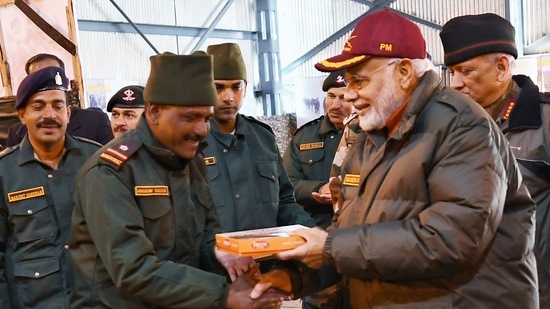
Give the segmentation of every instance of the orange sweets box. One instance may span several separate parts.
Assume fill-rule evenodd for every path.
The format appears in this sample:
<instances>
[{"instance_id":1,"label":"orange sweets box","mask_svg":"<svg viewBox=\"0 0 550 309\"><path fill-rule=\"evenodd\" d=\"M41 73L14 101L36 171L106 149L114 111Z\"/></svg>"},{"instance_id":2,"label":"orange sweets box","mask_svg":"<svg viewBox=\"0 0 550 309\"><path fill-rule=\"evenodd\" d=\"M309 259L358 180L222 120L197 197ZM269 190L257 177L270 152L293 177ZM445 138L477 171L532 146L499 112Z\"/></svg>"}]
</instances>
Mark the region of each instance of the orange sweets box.
<instances>
[{"instance_id":1,"label":"orange sweets box","mask_svg":"<svg viewBox=\"0 0 550 309\"><path fill-rule=\"evenodd\" d=\"M304 243L305 239L297 235L288 235L298 228L306 228L301 225L291 225L287 226L241 231L226 233L216 234L216 245L219 250L241 256L250 256L254 258L260 258L272 255L282 251L293 249Z\"/></svg>"}]
</instances>

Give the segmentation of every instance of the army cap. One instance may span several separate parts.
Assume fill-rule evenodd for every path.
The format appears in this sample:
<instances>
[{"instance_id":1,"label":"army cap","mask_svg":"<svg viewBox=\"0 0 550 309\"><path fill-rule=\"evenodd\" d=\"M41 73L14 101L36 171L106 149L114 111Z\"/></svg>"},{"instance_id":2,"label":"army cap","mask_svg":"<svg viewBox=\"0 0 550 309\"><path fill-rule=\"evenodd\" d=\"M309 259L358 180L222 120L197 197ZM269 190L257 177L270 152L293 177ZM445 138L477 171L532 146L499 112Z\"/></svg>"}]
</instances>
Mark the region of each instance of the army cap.
<instances>
[{"instance_id":1,"label":"army cap","mask_svg":"<svg viewBox=\"0 0 550 309\"><path fill-rule=\"evenodd\" d=\"M247 80L246 68L239 45L232 43L225 43L221 44L207 46L207 53L214 57L214 80Z\"/></svg>"},{"instance_id":2,"label":"army cap","mask_svg":"<svg viewBox=\"0 0 550 309\"><path fill-rule=\"evenodd\" d=\"M335 88L346 87L344 78L345 76L345 70L343 69L344 70L335 71L331 72L324 81L322 87L322 91L326 92L331 88Z\"/></svg>"},{"instance_id":3,"label":"army cap","mask_svg":"<svg viewBox=\"0 0 550 309\"><path fill-rule=\"evenodd\" d=\"M63 69L58 67L46 67L27 75L22 81L18 88L16 98L15 109L24 108L26 105L28 100L36 93L49 90L60 90L65 92L68 91L68 80Z\"/></svg>"},{"instance_id":4,"label":"army cap","mask_svg":"<svg viewBox=\"0 0 550 309\"><path fill-rule=\"evenodd\" d=\"M189 55L178 55L168 52L150 57L151 65L150 73L143 94L145 102L156 104L186 106L214 106L217 102L217 92L214 84L213 73L212 56L208 55L203 51L196 51Z\"/></svg>"},{"instance_id":5,"label":"army cap","mask_svg":"<svg viewBox=\"0 0 550 309\"><path fill-rule=\"evenodd\" d=\"M122 88L118 90L116 94L112 96L107 105L107 111L111 112L114 107L125 108L143 108L144 106L143 91L144 87L137 85L130 85Z\"/></svg>"}]
</instances>

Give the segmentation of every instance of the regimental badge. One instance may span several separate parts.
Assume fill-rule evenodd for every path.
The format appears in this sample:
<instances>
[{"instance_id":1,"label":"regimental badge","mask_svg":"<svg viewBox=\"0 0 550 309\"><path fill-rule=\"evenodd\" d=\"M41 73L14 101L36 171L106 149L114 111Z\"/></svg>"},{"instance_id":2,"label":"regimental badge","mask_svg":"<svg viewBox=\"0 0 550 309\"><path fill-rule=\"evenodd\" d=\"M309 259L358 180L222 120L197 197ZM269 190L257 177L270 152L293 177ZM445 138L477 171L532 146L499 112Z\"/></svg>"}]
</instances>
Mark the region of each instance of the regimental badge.
<instances>
[{"instance_id":1,"label":"regimental badge","mask_svg":"<svg viewBox=\"0 0 550 309\"><path fill-rule=\"evenodd\" d=\"M56 85L61 86L62 84L62 79L59 72L57 72L54 78L54 80L56 84Z\"/></svg>"},{"instance_id":2,"label":"regimental badge","mask_svg":"<svg viewBox=\"0 0 550 309\"><path fill-rule=\"evenodd\" d=\"M204 158L205 165L213 165L217 163L216 157L208 157Z\"/></svg>"},{"instance_id":3,"label":"regimental badge","mask_svg":"<svg viewBox=\"0 0 550 309\"><path fill-rule=\"evenodd\" d=\"M357 35L353 35L348 38L346 42L343 50L345 51L349 51L353 48L351 42L351 40L355 38L356 36Z\"/></svg>"},{"instance_id":4,"label":"regimental badge","mask_svg":"<svg viewBox=\"0 0 550 309\"><path fill-rule=\"evenodd\" d=\"M135 186L135 196L169 196L169 188L168 186L160 185L154 185L152 186Z\"/></svg>"},{"instance_id":5,"label":"regimental badge","mask_svg":"<svg viewBox=\"0 0 550 309\"><path fill-rule=\"evenodd\" d=\"M359 186L360 176L361 175L353 174L346 174L344 178L343 185L350 186L358 187Z\"/></svg>"},{"instance_id":6,"label":"regimental badge","mask_svg":"<svg viewBox=\"0 0 550 309\"><path fill-rule=\"evenodd\" d=\"M312 143L300 144L299 149L300 147L300 151L307 150L315 149L319 149L324 148L324 142L316 142Z\"/></svg>"},{"instance_id":7,"label":"regimental badge","mask_svg":"<svg viewBox=\"0 0 550 309\"><path fill-rule=\"evenodd\" d=\"M14 192L8 193L8 201L11 202L15 202L19 201L38 197L46 195L45 194L45 190L43 186L39 186L41 187L36 187L18 191Z\"/></svg>"},{"instance_id":8,"label":"regimental badge","mask_svg":"<svg viewBox=\"0 0 550 309\"><path fill-rule=\"evenodd\" d=\"M123 100L128 102L129 103L135 100L136 99L134 90L128 89L123 92L125 95L125 97L122 97Z\"/></svg>"}]
</instances>

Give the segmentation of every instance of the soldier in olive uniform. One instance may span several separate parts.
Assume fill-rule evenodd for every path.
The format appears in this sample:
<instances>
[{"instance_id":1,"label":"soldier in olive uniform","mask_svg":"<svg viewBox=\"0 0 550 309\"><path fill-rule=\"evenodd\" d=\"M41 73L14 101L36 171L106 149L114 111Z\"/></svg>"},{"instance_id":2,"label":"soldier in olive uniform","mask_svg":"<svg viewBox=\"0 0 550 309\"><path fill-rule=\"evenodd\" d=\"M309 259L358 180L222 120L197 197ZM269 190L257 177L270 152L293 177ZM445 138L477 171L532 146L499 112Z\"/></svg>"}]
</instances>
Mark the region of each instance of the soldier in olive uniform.
<instances>
[{"instance_id":1,"label":"soldier in olive uniform","mask_svg":"<svg viewBox=\"0 0 550 309\"><path fill-rule=\"evenodd\" d=\"M151 72L144 91L145 110L136 128L107 144L84 165L78 176L70 247L74 263L74 293L70 304L75 308L253 308L250 294L254 282L246 276L240 276L231 284L227 284L226 277L204 271L215 268L214 249L214 235L219 229L210 195L203 158L195 155L203 146L200 141L209 133L209 120L212 115L216 97L212 74L212 57L202 52L196 52L191 55L176 55L169 53L151 56ZM261 300L260 304L280 304L284 296L272 290L268 298ZM216 252L216 258L227 267L238 258Z\"/></svg>"},{"instance_id":2,"label":"soldier in olive uniform","mask_svg":"<svg viewBox=\"0 0 550 309\"><path fill-rule=\"evenodd\" d=\"M130 85L124 87L119 90L112 96L107 105L107 112L111 112L111 128L115 138L136 127L141 115L144 110L144 106L143 93L144 87L137 85Z\"/></svg>"},{"instance_id":3,"label":"soldier in olive uniform","mask_svg":"<svg viewBox=\"0 0 550 309\"><path fill-rule=\"evenodd\" d=\"M48 67L30 74L22 81L18 89L15 106L20 120L28 128L28 132L20 144L5 149L0 155L0 258L0 308L68 308L71 293L70 256L67 245L69 241L75 179L78 170L91 155L101 147L92 141L72 137L66 133L70 112L67 101L67 86L68 82L63 69L56 67Z\"/></svg>"},{"instance_id":4,"label":"soldier in olive uniform","mask_svg":"<svg viewBox=\"0 0 550 309\"><path fill-rule=\"evenodd\" d=\"M205 140L209 144L203 151L211 185L216 189L212 191L212 198L224 232L298 224L311 227L315 225L314 221L296 202L293 188L285 171L272 128L254 118L238 114L245 96L247 81L246 70L239 46L233 43L208 46L207 53L214 55L214 76L218 97L211 123L212 130Z\"/></svg>"},{"instance_id":5,"label":"soldier in olive uniform","mask_svg":"<svg viewBox=\"0 0 550 309\"><path fill-rule=\"evenodd\" d=\"M290 179L295 188L297 202L307 211L320 227L325 228L330 225L333 213L332 202L328 185L332 163L345 126L344 119L351 113L352 105L344 100L345 87L344 78L345 70L333 72L325 79L322 89L327 93L325 102L326 114L301 126L295 133L283 157L284 165Z\"/></svg>"}]
</instances>

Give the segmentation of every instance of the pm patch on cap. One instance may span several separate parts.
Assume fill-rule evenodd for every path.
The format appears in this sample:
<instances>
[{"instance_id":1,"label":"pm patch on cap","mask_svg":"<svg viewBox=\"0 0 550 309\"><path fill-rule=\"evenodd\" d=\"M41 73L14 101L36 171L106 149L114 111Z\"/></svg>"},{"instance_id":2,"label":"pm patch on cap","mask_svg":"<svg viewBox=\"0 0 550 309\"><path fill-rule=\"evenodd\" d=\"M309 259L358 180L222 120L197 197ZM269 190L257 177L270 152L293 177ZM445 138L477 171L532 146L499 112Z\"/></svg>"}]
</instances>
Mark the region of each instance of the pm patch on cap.
<instances>
[{"instance_id":1,"label":"pm patch on cap","mask_svg":"<svg viewBox=\"0 0 550 309\"><path fill-rule=\"evenodd\" d=\"M401 15L388 9L385 9L366 16L359 21L346 42L341 54L317 63L315 66L319 71L328 72L346 68L367 60L372 57L404 58L417 59L422 59L426 58L426 44L419 27L414 23Z\"/></svg>"},{"instance_id":2,"label":"pm patch on cap","mask_svg":"<svg viewBox=\"0 0 550 309\"><path fill-rule=\"evenodd\" d=\"M214 84L212 64L212 56L208 55L203 51L196 51L189 55L178 55L168 52L150 57L151 65L151 69L143 95L146 102L155 104L188 106L214 106L217 102L217 91Z\"/></svg>"},{"instance_id":3,"label":"pm patch on cap","mask_svg":"<svg viewBox=\"0 0 550 309\"><path fill-rule=\"evenodd\" d=\"M339 70L337 71L331 72L324 81L322 87L322 91L326 92L331 88L337 88L346 87L345 82L345 70Z\"/></svg>"},{"instance_id":4,"label":"pm patch on cap","mask_svg":"<svg viewBox=\"0 0 550 309\"><path fill-rule=\"evenodd\" d=\"M56 67L46 67L27 75L22 81L18 88L16 98L15 109L24 108L26 105L28 100L36 93L49 90L57 90L68 91L68 80L63 69Z\"/></svg>"},{"instance_id":5,"label":"pm patch on cap","mask_svg":"<svg viewBox=\"0 0 550 309\"><path fill-rule=\"evenodd\" d=\"M515 29L509 21L498 15L491 13L461 16L451 19L444 25L440 34L444 50L444 62L446 66L451 66L477 56L490 53L496 53L500 52L509 54L517 58L518 54L515 42Z\"/></svg>"},{"instance_id":6,"label":"pm patch on cap","mask_svg":"<svg viewBox=\"0 0 550 309\"><path fill-rule=\"evenodd\" d=\"M117 91L117 92L109 101L107 105L107 111L110 112L112 111L113 107L124 108L143 108L144 106L143 91L144 87L137 85L129 85L131 86L126 86Z\"/></svg>"}]
</instances>

